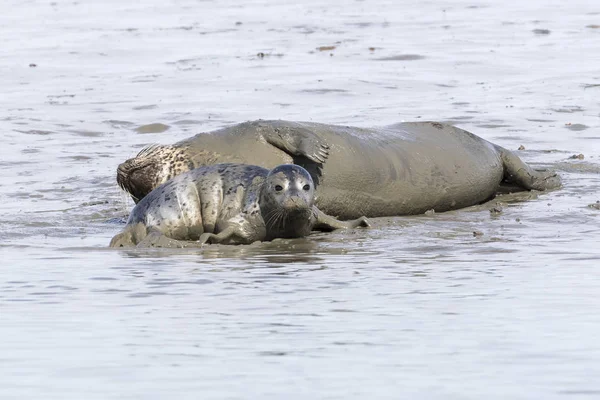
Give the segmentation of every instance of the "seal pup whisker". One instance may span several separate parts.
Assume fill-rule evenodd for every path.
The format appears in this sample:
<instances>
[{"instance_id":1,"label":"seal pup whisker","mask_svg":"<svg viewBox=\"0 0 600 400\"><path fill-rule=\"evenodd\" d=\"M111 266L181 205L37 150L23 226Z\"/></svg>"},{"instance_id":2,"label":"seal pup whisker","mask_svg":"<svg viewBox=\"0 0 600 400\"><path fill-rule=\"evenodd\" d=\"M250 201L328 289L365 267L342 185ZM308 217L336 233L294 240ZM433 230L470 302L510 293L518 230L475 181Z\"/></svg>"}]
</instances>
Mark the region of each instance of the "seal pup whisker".
<instances>
[{"instance_id":1,"label":"seal pup whisker","mask_svg":"<svg viewBox=\"0 0 600 400\"><path fill-rule=\"evenodd\" d=\"M269 228L271 228L279 224L280 220L283 211L278 209L273 209L273 210L266 213L265 218L268 218L265 222L266 226Z\"/></svg>"}]
</instances>

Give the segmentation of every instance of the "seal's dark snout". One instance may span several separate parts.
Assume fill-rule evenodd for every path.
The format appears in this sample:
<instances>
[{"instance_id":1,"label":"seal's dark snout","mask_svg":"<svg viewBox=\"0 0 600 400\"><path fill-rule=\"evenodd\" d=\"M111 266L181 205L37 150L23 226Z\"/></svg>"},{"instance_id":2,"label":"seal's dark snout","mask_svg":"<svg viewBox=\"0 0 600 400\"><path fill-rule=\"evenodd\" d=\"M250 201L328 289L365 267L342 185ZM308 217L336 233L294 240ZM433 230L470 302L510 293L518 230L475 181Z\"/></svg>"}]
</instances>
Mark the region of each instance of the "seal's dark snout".
<instances>
[{"instance_id":1,"label":"seal's dark snout","mask_svg":"<svg viewBox=\"0 0 600 400\"><path fill-rule=\"evenodd\" d=\"M135 203L136 203L148 193L152 190L152 179L149 177L153 176L150 165L146 163L141 163L138 158L132 158L120 164L117 169L117 181L120 187L131 195Z\"/></svg>"},{"instance_id":2,"label":"seal's dark snout","mask_svg":"<svg viewBox=\"0 0 600 400\"><path fill-rule=\"evenodd\" d=\"M127 184L128 179L127 179L131 170L131 160L127 160L119 165L117 169L117 181L120 187L129 192L127 189L128 182Z\"/></svg>"}]
</instances>

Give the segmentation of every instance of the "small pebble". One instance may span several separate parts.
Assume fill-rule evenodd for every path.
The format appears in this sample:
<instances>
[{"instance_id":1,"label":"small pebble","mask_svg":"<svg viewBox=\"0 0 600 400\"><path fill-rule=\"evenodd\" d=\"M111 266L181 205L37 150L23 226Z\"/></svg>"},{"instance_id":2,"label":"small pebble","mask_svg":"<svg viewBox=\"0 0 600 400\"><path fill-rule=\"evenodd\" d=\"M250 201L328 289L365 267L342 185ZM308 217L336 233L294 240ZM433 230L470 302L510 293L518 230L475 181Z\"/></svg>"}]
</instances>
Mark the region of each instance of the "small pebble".
<instances>
[{"instance_id":1,"label":"small pebble","mask_svg":"<svg viewBox=\"0 0 600 400\"><path fill-rule=\"evenodd\" d=\"M497 215L503 212L503 209L501 205L498 204L489 209L491 215Z\"/></svg>"}]
</instances>

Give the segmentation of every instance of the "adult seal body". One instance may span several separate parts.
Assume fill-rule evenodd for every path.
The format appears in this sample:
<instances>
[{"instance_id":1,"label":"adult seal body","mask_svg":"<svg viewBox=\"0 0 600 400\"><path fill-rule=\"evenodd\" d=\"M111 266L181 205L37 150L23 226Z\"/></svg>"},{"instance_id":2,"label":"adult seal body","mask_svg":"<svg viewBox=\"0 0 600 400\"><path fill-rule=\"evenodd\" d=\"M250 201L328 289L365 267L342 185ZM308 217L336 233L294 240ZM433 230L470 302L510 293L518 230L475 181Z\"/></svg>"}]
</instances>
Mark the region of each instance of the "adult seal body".
<instances>
[{"instance_id":1,"label":"adult seal body","mask_svg":"<svg viewBox=\"0 0 600 400\"><path fill-rule=\"evenodd\" d=\"M547 170L534 170L513 153L464 130L448 125L432 122L407 122L380 128L362 128L302 122L260 120L240 124L212 132L202 133L172 145L148 147L137 156L118 166L117 181L137 201L163 182L180 173L198 166L223 162L236 162L254 164L269 168L284 163L298 164L308 170L317 185L317 204L323 212L346 219L362 216L384 216L418 214L433 209L438 212L474 205L494 197L503 183L509 183L523 190L544 190L560 187L560 179L554 172Z\"/></svg>"},{"instance_id":2,"label":"adult seal body","mask_svg":"<svg viewBox=\"0 0 600 400\"><path fill-rule=\"evenodd\" d=\"M218 164L202 167L180 174L152 191L137 204L131 213L124 231L115 236L110 243L110 247L153 246L184 247L209 243L244 244L277 238L293 238L306 236L313 230L331 230L369 225L365 217L350 221L340 221L321 212L314 204L314 184L309 172L297 165L281 165L270 170L257 166L242 164Z\"/></svg>"}]
</instances>

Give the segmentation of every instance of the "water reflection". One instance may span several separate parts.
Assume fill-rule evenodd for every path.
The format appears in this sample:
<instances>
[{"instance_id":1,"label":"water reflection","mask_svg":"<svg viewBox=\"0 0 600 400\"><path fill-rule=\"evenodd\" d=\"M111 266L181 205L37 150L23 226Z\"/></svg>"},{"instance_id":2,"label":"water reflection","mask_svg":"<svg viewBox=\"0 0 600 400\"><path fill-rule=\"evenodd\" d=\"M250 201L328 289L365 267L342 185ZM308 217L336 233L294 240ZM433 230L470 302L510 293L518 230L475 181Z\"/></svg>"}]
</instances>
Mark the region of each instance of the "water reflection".
<instances>
[{"instance_id":1,"label":"water reflection","mask_svg":"<svg viewBox=\"0 0 600 400\"><path fill-rule=\"evenodd\" d=\"M361 255L369 252L357 245L356 237L349 241L347 236L342 234L338 236L334 235L327 236L322 234L315 234L308 238L290 239L277 239L270 242L259 242L249 245L222 245L218 244L206 245L199 248L170 249L164 248L152 248L116 249L123 257L149 259L188 256L197 256L198 262L205 264L214 260L232 260L232 267L241 264L255 265L266 264L287 264L302 263L311 265L327 263L329 258L341 255ZM360 240L365 241L364 236Z\"/></svg>"}]
</instances>

